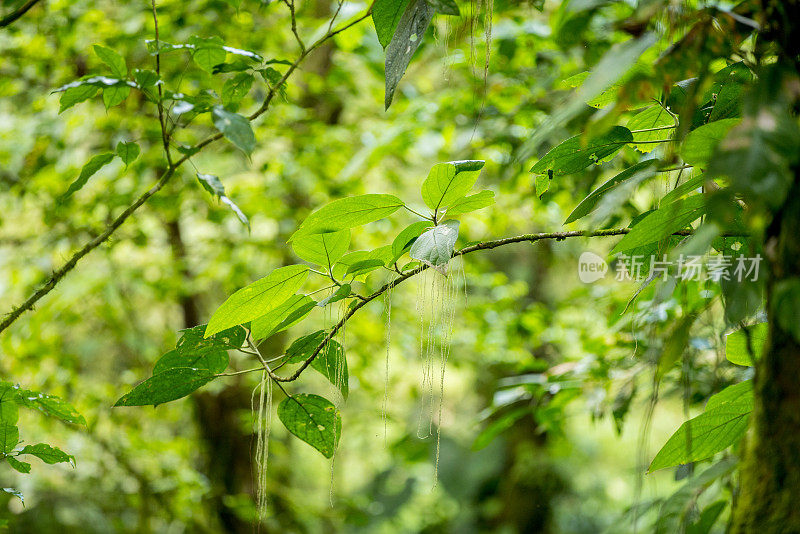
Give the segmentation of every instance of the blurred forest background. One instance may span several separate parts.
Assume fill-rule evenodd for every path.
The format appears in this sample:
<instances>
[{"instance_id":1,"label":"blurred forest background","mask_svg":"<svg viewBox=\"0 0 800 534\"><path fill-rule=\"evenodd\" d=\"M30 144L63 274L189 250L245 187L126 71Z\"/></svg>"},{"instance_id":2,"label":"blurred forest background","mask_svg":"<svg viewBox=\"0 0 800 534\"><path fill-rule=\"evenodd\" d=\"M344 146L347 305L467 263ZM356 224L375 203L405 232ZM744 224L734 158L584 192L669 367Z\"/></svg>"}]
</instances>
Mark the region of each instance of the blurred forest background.
<instances>
[{"instance_id":1,"label":"blurred forest background","mask_svg":"<svg viewBox=\"0 0 800 534\"><path fill-rule=\"evenodd\" d=\"M496 192L497 205L463 217L460 242L559 229L579 200L614 173L615 165L594 166L579 175L565 176L539 199L529 170L537 155L520 152L522 145L573 89L564 80L591 68L613 44L629 37L612 23L634 10L626 2L551 2L494 0L490 61L485 70L487 5L460 4L462 17L436 16L388 111L384 111L384 54L370 20L350 28L310 54L264 117L252 123L258 145L249 158L226 142L203 151L28 314L0 336L0 377L23 387L56 395L72 403L86 418L87 426L65 425L32 411L19 411L24 442L48 441L75 456L76 466L35 463L29 475L0 466L0 485L21 490L25 501L0 493L0 515L11 532L252 532L255 516L251 396L258 377L247 375L216 381L184 400L149 409L111 408L116 400L150 372L153 362L174 345L178 330L204 322L228 294L282 265L298 262L285 241L308 212L333 199L374 191L412 199L433 164L458 159L486 159L478 185ZM676 316L681 294L655 305L647 291L622 315L637 285L610 280L584 285L577 279L577 258L587 249L604 256L615 240L523 243L464 258L465 294L459 295L446 378L438 482L434 479L436 439L417 437L421 369L416 281L393 291L390 336L383 302L372 302L346 329L351 394L343 410L343 433L333 465L274 421L270 445L267 532L584 532L675 531L685 509L729 498L725 485L669 502L687 474L680 469L644 474L653 455L681 422L701 409L700 401L749 372L725 361L721 323L711 320L692 341L692 382L688 386L678 374L666 380L653 407L652 362L643 357ZM97 43L120 52L130 68L154 69L145 41L155 34L149 1L46 0L0 33L0 310L19 304L78 248L156 180L163 167L157 111L137 92L109 110L98 97L59 113L57 87L104 67L91 48ZM174 43L218 35L231 47L257 51L268 59L293 61L298 52L286 5L255 0L159 0L160 39ZM113 150L119 141L137 141L143 154L127 168L119 159L100 170L84 188L63 202L56 202L92 154ZM225 78L198 69L184 53L162 55L162 74L188 93L211 87L220 94ZM325 28L337 5L326 0L305 0L297 6L298 32L310 38ZM373 249L411 222L400 216L354 232L352 249ZM231 210L204 192L194 172L219 175L229 196L249 218L249 231ZM666 176L641 189L620 211L645 207L670 187ZM176 142L190 144L215 131L207 115L176 134ZM304 330L297 328L270 338L261 350L274 356ZM239 104L243 112L256 109L266 93L258 81ZM386 340L390 356L386 423L382 417ZM554 142L575 133L580 116L551 133ZM368 5L345 1L340 21L364 11ZM329 387L319 376L308 376L299 386ZM627 147L619 158L634 163L641 156ZM643 57L644 64L657 58L654 49Z\"/></svg>"}]
</instances>

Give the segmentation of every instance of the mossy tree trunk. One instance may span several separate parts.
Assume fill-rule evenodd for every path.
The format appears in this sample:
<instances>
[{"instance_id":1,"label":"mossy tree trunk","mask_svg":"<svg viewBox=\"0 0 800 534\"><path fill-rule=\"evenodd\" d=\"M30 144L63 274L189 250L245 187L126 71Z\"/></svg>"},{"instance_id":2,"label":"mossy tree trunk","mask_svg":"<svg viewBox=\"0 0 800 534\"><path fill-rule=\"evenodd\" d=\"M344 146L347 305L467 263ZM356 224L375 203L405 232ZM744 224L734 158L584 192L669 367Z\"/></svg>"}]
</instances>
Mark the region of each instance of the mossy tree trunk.
<instances>
[{"instance_id":1,"label":"mossy tree trunk","mask_svg":"<svg viewBox=\"0 0 800 534\"><path fill-rule=\"evenodd\" d=\"M800 345L794 335L779 323L776 308L776 287L792 279L800 279L800 167L793 168L793 183L782 206L775 211L765 235L764 246L767 271L766 287L769 333L766 350L756 365L755 384L755 404L751 433L748 438L741 466L740 487L730 531L737 533L800 533ZM764 16L761 38L777 47L779 60L796 73L800 54L800 0L762 0L762 12ZM800 321L800 317L792 317L792 321Z\"/></svg>"}]
</instances>

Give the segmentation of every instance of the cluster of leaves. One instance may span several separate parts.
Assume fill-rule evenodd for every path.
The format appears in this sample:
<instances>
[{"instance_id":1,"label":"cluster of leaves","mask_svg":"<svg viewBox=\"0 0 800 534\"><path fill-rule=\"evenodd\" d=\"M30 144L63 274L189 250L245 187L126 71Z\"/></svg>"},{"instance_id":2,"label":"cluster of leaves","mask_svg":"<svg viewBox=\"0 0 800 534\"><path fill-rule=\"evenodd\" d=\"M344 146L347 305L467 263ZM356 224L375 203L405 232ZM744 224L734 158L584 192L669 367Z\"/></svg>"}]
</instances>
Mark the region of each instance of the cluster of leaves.
<instances>
[{"instance_id":1,"label":"cluster of leaves","mask_svg":"<svg viewBox=\"0 0 800 534\"><path fill-rule=\"evenodd\" d=\"M85 426L86 422L84 418L72 405L57 397L23 389L9 382L0 381L0 455L12 468L21 473L29 474L33 466L19 457L33 456L48 464L52 464L68 462L74 465L75 458L58 448L45 443L32 444L22 446L19 429L17 425L19 417L19 407L37 410L42 413L66 423ZM22 494L9 488L3 488L6 492L11 493L22 499Z\"/></svg>"},{"instance_id":2,"label":"cluster of leaves","mask_svg":"<svg viewBox=\"0 0 800 534\"><path fill-rule=\"evenodd\" d=\"M431 213L402 230L391 243L370 251L348 251L352 229L386 217L407 205L396 196L384 194L368 194L336 200L311 213L291 236L290 243L297 256L322 270L302 264L284 266L232 294L213 314L208 324L184 330L174 349L161 357L154 366L153 375L120 399L115 406L159 405L185 396L225 373L229 364L228 350L236 350L259 360L263 366L251 370L273 373L258 351L257 343L287 329L305 319L313 309L344 300L350 313L376 296L363 297L352 288L358 283L365 283L368 275L380 269L395 273L398 281L429 267L444 269L455 252L459 223L454 219L441 220L487 207L494 202L494 192L487 190L469 195L484 165L484 161L456 161L434 165L422 186L421 197ZM311 445L330 458L339 439L341 418L334 404L323 397L312 394L287 395L278 408L278 416L290 432ZM349 391L347 366L344 348L333 338L349 315L331 329L319 330L301 337L288 346L280 364L301 364L315 369L337 387L346 400ZM319 301L300 291L310 273L317 274L333 284L329 296ZM397 264L407 254L411 260L401 267Z\"/></svg>"}]
</instances>

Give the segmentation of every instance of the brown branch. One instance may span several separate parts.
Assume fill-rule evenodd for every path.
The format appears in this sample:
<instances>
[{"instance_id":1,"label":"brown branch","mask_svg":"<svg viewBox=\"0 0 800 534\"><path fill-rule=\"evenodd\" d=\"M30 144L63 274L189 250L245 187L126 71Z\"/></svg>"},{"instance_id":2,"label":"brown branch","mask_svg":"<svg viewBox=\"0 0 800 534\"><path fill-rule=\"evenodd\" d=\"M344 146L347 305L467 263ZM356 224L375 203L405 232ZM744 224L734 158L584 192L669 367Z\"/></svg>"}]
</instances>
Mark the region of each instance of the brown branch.
<instances>
[{"instance_id":1,"label":"brown branch","mask_svg":"<svg viewBox=\"0 0 800 534\"><path fill-rule=\"evenodd\" d=\"M218 133L207 138L196 145L185 155L169 166L152 188L137 198L135 202L129 206L108 226L104 232L89 242L72 256L64 265L53 273L47 282L38 289L26 300L19 306L14 308L0 323L0 334L5 330L25 312L33 309L37 302L55 288L56 284L75 267L79 260L106 241L129 217L151 197L163 188L175 173L178 168L190 158L189 154L195 154L206 146L222 138L222 134ZM310 52L331 38L362 21L371 15L372 4L366 12L336 29L328 32L316 41L295 60L284 75L276 84L272 85L262 105L248 119L252 121L266 112L276 93Z\"/></svg>"},{"instance_id":2,"label":"brown branch","mask_svg":"<svg viewBox=\"0 0 800 534\"><path fill-rule=\"evenodd\" d=\"M40 1L38 0L29 0L15 11L0 19L0 28L8 26L20 18L29 10L36 4Z\"/></svg>"}]
</instances>

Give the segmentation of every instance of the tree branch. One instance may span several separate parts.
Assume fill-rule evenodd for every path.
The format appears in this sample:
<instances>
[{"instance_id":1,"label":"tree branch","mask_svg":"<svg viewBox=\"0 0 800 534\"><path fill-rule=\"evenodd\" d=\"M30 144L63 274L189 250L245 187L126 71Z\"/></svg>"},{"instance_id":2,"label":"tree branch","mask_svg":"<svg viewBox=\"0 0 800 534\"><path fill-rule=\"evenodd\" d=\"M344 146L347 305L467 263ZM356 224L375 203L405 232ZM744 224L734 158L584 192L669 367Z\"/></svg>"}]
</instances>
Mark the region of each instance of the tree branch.
<instances>
[{"instance_id":1,"label":"tree branch","mask_svg":"<svg viewBox=\"0 0 800 534\"><path fill-rule=\"evenodd\" d=\"M56 284L75 267L79 260L106 241L129 217L151 197L163 188L179 167L200 150L223 137L221 133L217 133L200 142L173 164L169 165L167 169L152 188L140 196L111 223L102 234L93 239L78 251L60 268L53 273L48 281L38 289L26 300L19 306L14 308L0 323L0 334L4 331L26 311L33 309L37 302L55 288ZM276 84L272 85L262 105L248 119L252 121L265 113L277 92L308 54L322 44L336 35L357 24L371 15L372 5L365 12L336 29L326 33L300 54L280 80Z\"/></svg>"},{"instance_id":2,"label":"tree branch","mask_svg":"<svg viewBox=\"0 0 800 534\"><path fill-rule=\"evenodd\" d=\"M8 26L14 22L21 17L36 4L37 4L39 0L29 0L15 11L0 19L0 28Z\"/></svg>"}]
</instances>

